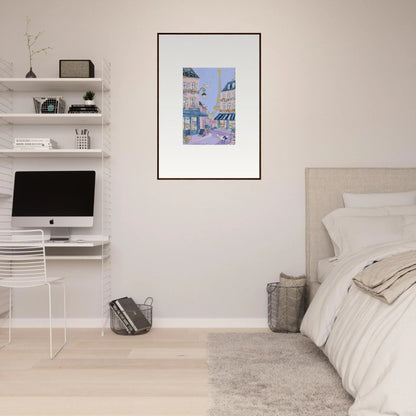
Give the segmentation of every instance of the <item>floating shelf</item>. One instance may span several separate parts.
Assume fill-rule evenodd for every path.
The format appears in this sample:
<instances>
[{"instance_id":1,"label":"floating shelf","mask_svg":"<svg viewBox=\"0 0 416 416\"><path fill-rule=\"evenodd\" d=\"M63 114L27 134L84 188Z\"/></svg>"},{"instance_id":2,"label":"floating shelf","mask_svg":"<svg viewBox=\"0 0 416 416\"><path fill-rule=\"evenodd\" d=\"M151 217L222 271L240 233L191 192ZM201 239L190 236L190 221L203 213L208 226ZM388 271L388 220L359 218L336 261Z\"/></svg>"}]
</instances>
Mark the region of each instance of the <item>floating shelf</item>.
<instances>
[{"instance_id":1,"label":"floating shelf","mask_svg":"<svg viewBox=\"0 0 416 416\"><path fill-rule=\"evenodd\" d=\"M8 113L0 113L0 119L10 124L17 125L101 125L103 121L103 118L101 114L96 114L92 113L88 114L69 114L65 113L59 114L36 114L30 113L26 114ZM103 123L107 125L107 122Z\"/></svg>"},{"instance_id":2,"label":"floating shelf","mask_svg":"<svg viewBox=\"0 0 416 416\"><path fill-rule=\"evenodd\" d=\"M109 157L109 154L100 149L56 149L41 151L22 151L10 149L0 149L0 156L3 156L17 158L72 158L70 157L79 158L99 158L103 157L105 158Z\"/></svg>"},{"instance_id":3,"label":"floating shelf","mask_svg":"<svg viewBox=\"0 0 416 416\"><path fill-rule=\"evenodd\" d=\"M83 247L81 248L90 247L96 247L105 245L109 244L109 241L96 240L84 241L67 241L69 242L61 241L54 241L56 242L49 241L45 241L44 245L46 249L47 248L72 248ZM27 243L16 242L12 245L15 247L21 246L26 247ZM0 243L0 247L6 247L10 246L10 243Z\"/></svg>"},{"instance_id":4,"label":"floating shelf","mask_svg":"<svg viewBox=\"0 0 416 416\"><path fill-rule=\"evenodd\" d=\"M87 260L91 261L92 260L101 260L107 256L97 255L50 255L46 255L46 260L49 261L72 261L77 260L75 261L83 260L83 261Z\"/></svg>"},{"instance_id":5,"label":"floating shelf","mask_svg":"<svg viewBox=\"0 0 416 416\"><path fill-rule=\"evenodd\" d=\"M105 245L110 243L107 241L99 241L95 240L97 241L73 241L65 242L59 241L53 242L49 241L45 242L45 248L63 248L84 247L95 247Z\"/></svg>"},{"instance_id":6,"label":"floating shelf","mask_svg":"<svg viewBox=\"0 0 416 416\"><path fill-rule=\"evenodd\" d=\"M0 78L0 86L2 86L8 90L20 92L32 92L37 91L41 92L78 91L85 91L90 90L101 91L103 80L100 78L37 78L33 79L21 78ZM108 91L109 89L104 83L104 91Z\"/></svg>"}]
</instances>

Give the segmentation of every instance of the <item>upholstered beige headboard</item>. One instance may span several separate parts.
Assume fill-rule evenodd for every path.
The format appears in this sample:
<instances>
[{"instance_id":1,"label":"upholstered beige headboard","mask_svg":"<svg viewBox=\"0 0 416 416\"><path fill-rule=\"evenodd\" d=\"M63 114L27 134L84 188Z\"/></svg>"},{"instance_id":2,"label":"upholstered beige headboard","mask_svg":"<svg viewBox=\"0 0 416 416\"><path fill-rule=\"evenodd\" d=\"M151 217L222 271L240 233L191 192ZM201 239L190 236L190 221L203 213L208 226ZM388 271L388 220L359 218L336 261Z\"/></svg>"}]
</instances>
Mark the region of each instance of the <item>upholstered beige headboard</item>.
<instances>
[{"instance_id":1,"label":"upholstered beige headboard","mask_svg":"<svg viewBox=\"0 0 416 416\"><path fill-rule=\"evenodd\" d=\"M333 210L344 206L342 196L344 192L366 193L387 192L396 192L416 190L416 168L306 168L305 174L306 206L306 272L309 286L313 287L317 279L317 263L321 259L333 256L333 249L328 235L321 221L324 216ZM311 297L314 290L310 289Z\"/></svg>"}]
</instances>

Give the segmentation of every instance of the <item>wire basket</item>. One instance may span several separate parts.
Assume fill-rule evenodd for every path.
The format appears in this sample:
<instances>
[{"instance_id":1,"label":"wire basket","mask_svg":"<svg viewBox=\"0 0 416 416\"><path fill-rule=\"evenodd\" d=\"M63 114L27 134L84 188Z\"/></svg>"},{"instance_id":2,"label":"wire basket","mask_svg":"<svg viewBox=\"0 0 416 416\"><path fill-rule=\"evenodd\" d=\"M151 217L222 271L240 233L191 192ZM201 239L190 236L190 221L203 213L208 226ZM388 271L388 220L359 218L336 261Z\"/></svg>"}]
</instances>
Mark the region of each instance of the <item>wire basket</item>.
<instances>
[{"instance_id":1,"label":"wire basket","mask_svg":"<svg viewBox=\"0 0 416 416\"><path fill-rule=\"evenodd\" d=\"M114 311L110 306L110 324L111 330L115 333L119 335L139 335L144 334L150 331L152 324L153 298L148 296L143 304L137 304L140 310L150 324L150 327L138 332L130 334L125 328L121 320L118 315Z\"/></svg>"},{"instance_id":2,"label":"wire basket","mask_svg":"<svg viewBox=\"0 0 416 416\"><path fill-rule=\"evenodd\" d=\"M51 96L49 97L33 97L33 100L35 109L35 113L50 114L65 113L65 102L62 96Z\"/></svg>"},{"instance_id":3,"label":"wire basket","mask_svg":"<svg viewBox=\"0 0 416 416\"><path fill-rule=\"evenodd\" d=\"M268 327L274 332L299 332L301 322L303 318L305 310L306 280L305 276L297 277L288 276L282 273L280 276L280 282L267 283L268 303Z\"/></svg>"}]
</instances>

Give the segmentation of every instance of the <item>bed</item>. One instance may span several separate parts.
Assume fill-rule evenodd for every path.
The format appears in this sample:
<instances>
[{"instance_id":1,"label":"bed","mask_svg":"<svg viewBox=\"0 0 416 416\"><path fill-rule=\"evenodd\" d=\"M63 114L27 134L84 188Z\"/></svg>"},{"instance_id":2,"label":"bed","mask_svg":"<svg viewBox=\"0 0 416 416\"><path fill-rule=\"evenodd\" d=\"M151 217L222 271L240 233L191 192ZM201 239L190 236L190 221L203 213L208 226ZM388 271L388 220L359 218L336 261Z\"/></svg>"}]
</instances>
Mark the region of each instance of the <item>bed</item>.
<instances>
[{"instance_id":1,"label":"bed","mask_svg":"<svg viewBox=\"0 0 416 416\"><path fill-rule=\"evenodd\" d=\"M307 168L306 173L306 267L310 305L302 323L301 332L311 338L325 353L340 375L345 389L356 399L349 411L349 416L385 416L389 415L416 416L416 384L414 380L416 372L416 285L412 286L390 305L386 304L357 288L352 282L352 278L372 263L403 253L412 253L416 248L416 239L369 246L354 253L343 256L332 265L330 260L325 264L326 276L322 286L318 280L319 260L334 258L333 245L321 220L333 211L344 206L342 196L344 192L363 193L383 193L411 191L416 189L416 168Z\"/></svg>"}]
</instances>

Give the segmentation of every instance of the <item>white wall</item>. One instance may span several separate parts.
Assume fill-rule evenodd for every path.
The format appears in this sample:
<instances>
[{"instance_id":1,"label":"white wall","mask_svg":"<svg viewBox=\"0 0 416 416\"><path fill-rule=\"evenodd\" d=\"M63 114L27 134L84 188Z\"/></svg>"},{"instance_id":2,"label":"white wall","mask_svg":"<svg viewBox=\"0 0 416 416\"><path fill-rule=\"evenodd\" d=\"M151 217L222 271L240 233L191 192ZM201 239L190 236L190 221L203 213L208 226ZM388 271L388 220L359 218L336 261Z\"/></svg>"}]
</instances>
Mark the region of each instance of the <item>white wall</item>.
<instances>
[{"instance_id":1,"label":"white wall","mask_svg":"<svg viewBox=\"0 0 416 416\"><path fill-rule=\"evenodd\" d=\"M40 76L57 76L59 58L91 58L97 65L103 55L112 62L113 201L113 278L114 296L129 294L139 300L151 294L155 299L155 317L163 318L265 318L266 282L275 280L280 271L297 274L304 272L304 167L312 166L415 166L416 90L416 1L369 0L337 1L331 0L275 1L213 0L205 4L179 0L135 1L100 1L0 0L0 56L15 62L15 76L24 76L28 69L23 35L26 15L32 18L34 30L45 30L40 43L54 47L49 55L36 57L33 70ZM262 32L262 181L156 181L156 32L216 32ZM92 307L79 301L83 296L74 289L70 293L70 309L88 318ZM18 310L21 317L30 316L30 302Z\"/></svg>"}]
</instances>

